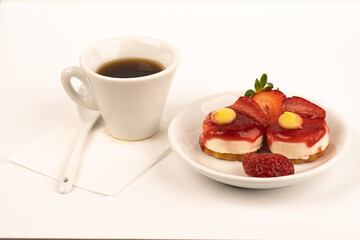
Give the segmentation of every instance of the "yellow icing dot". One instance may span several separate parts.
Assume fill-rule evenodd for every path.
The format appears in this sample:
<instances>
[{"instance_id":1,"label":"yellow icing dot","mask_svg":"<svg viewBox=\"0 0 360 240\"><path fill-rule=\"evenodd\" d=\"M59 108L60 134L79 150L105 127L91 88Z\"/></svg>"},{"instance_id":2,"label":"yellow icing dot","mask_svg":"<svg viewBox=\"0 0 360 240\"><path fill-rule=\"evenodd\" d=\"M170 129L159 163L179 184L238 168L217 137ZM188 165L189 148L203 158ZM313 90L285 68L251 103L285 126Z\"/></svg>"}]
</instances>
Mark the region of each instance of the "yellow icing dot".
<instances>
[{"instance_id":1,"label":"yellow icing dot","mask_svg":"<svg viewBox=\"0 0 360 240\"><path fill-rule=\"evenodd\" d=\"M290 112L285 112L278 118L278 122L281 127L287 129L297 129L302 127L303 121L301 117L298 114Z\"/></svg>"},{"instance_id":2,"label":"yellow icing dot","mask_svg":"<svg viewBox=\"0 0 360 240\"><path fill-rule=\"evenodd\" d=\"M217 124L224 124L231 123L236 117L236 113L233 109L227 108L223 108L212 112L211 114L211 118L212 122L216 123Z\"/></svg>"}]
</instances>

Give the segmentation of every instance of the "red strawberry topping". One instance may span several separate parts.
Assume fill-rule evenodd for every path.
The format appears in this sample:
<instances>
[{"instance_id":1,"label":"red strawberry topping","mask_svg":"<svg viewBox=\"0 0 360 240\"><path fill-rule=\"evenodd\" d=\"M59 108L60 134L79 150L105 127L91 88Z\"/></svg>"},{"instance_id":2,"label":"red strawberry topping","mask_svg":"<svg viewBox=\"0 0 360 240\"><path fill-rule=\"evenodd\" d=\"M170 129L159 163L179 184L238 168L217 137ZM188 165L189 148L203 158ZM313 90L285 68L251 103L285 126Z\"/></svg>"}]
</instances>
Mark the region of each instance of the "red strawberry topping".
<instances>
[{"instance_id":1,"label":"red strawberry topping","mask_svg":"<svg viewBox=\"0 0 360 240\"><path fill-rule=\"evenodd\" d=\"M282 108L281 106L282 111L286 111L295 113L302 117L308 118L312 118L323 119L327 116L325 110L313 103L305 99L300 97L295 96L290 98L286 98L282 103Z\"/></svg>"},{"instance_id":2,"label":"red strawberry topping","mask_svg":"<svg viewBox=\"0 0 360 240\"><path fill-rule=\"evenodd\" d=\"M258 104L264 112L266 116L268 125L271 125L277 122L278 118L283 112L281 108L282 106L282 102L286 97L286 95L282 92L278 90L268 90L266 91L262 91L253 95L252 99L256 102L258 103Z\"/></svg>"},{"instance_id":3,"label":"red strawberry topping","mask_svg":"<svg viewBox=\"0 0 360 240\"><path fill-rule=\"evenodd\" d=\"M266 116L262 110L256 102L252 99L248 97L242 96L234 103L234 104L229 107L232 108L254 119L260 123L261 125L266 126L267 122Z\"/></svg>"},{"instance_id":4,"label":"red strawberry topping","mask_svg":"<svg viewBox=\"0 0 360 240\"><path fill-rule=\"evenodd\" d=\"M258 153L251 153L245 155L242 161L243 166L246 174L255 177L275 177L289 175L294 174L294 166L292 162L286 157L280 154L268 153L256 154Z\"/></svg>"}]
</instances>

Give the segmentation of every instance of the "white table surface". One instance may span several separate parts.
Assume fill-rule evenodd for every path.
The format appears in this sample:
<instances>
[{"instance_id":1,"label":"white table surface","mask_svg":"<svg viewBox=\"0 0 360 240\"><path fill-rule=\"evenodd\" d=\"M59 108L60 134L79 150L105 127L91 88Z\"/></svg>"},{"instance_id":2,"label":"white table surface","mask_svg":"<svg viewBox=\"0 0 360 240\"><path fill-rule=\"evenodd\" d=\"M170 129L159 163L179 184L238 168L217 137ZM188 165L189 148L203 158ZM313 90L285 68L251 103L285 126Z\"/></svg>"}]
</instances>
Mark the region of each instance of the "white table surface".
<instances>
[{"instance_id":1,"label":"white table surface","mask_svg":"<svg viewBox=\"0 0 360 240\"><path fill-rule=\"evenodd\" d=\"M352 1L314 1L267 1L164 1L74 2L34 3L3 1L0 7L0 237L83 238L129 238L304 239L355 239L360 237L359 219L360 211L360 147L359 128L360 76L360 4ZM326 172L299 184L275 190L250 190L228 186L209 179L193 171L180 159L171 153L115 198L106 197L78 189L67 195L57 193L55 180L8 162L7 156L59 124L74 113L74 105L62 89L59 76L64 67L78 64L78 58L83 49L96 41L122 35L143 35L164 39L176 46L181 53L182 61L171 88L164 116L170 118L194 100L217 92L251 88L255 79L267 72L270 81L285 92L295 92L302 96L317 99L347 119L352 133L351 145L341 162Z\"/></svg>"}]
</instances>

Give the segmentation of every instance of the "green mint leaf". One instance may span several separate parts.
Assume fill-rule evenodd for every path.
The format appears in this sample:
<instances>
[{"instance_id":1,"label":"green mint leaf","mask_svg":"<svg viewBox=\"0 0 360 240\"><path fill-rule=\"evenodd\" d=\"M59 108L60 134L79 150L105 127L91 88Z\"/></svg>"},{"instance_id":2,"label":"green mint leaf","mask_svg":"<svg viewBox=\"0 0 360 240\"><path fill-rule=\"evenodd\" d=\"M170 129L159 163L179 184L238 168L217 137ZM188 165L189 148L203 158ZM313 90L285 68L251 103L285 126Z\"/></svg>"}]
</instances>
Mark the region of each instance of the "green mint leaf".
<instances>
[{"instance_id":1,"label":"green mint leaf","mask_svg":"<svg viewBox=\"0 0 360 240\"><path fill-rule=\"evenodd\" d=\"M271 90L273 90L273 84L269 82L267 82L267 74L264 73L261 77L260 80L258 79L257 78L254 85L255 91L251 89L250 89L246 91L245 96L250 97L254 96L253 95L262 91ZM279 90L279 88L276 89Z\"/></svg>"},{"instance_id":2,"label":"green mint leaf","mask_svg":"<svg viewBox=\"0 0 360 240\"><path fill-rule=\"evenodd\" d=\"M271 83L267 83L267 86L262 90L272 90L273 88L273 84Z\"/></svg>"},{"instance_id":3,"label":"green mint leaf","mask_svg":"<svg viewBox=\"0 0 360 240\"><path fill-rule=\"evenodd\" d=\"M261 92L261 91L263 88L261 85L260 81L257 79L256 79L254 87L255 87L255 91L256 93Z\"/></svg>"},{"instance_id":4,"label":"green mint leaf","mask_svg":"<svg viewBox=\"0 0 360 240\"><path fill-rule=\"evenodd\" d=\"M252 97L255 93L255 91L250 89L246 91L245 96L250 97Z\"/></svg>"},{"instance_id":5,"label":"green mint leaf","mask_svg":"<svg viewBox=\"0 0 360 240\"><path fill-rule=\"evenodd\" d=\"M263 89L266 85L267 81L267 73L266 75L265 73L261 76L260 81L262 87Z\"/></svg>"}]
</instances>

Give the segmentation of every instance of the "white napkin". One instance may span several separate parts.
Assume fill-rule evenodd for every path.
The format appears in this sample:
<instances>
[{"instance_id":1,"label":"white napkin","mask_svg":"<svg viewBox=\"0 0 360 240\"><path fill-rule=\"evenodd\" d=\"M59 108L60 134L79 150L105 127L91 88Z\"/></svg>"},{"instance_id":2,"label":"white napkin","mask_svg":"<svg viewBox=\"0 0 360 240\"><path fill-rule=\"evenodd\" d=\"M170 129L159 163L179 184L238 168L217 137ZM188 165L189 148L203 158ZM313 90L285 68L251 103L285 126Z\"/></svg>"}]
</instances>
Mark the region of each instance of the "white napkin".
<instances>
[{"instance_id":1,"label":"white napkin","mask_svg":"<svg viewBox=\"0 0 360 240\"><path fill-rule=\"evenodd\" d=\"M140 141L124 141L118 140L109 136L105 129L101 117L90 132L83 149L82 158L75 184L76 186L86 190L110 196L114 196L138 178L170 151L166 127L162 127L157 134L148 139ZM62 124L46 133L38 139L30 143L18 151L9 156L8 160L55 179L60 179L70 156L76 135L76 120L75 116L66 121Z\"/></svg>"}]
</instances>

